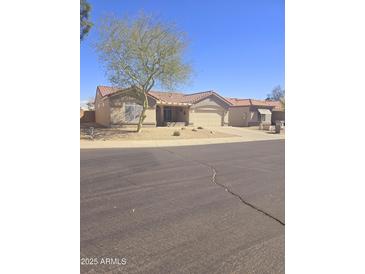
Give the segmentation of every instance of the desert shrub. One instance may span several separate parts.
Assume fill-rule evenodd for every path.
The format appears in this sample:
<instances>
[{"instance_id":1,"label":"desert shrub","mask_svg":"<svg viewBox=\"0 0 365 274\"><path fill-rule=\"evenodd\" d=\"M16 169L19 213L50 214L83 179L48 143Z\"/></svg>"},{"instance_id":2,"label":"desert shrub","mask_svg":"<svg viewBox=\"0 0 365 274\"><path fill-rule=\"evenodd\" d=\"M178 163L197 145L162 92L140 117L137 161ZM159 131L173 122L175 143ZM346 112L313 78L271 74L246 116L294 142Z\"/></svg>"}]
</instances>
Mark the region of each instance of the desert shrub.
<instances>
[{"instance_id":1,"label":"desert shrub","mask_svg":"<svg viewBox=\"0 0 365 274\"><path fill-rule=\"evenodd\" d=\"M177 131L177 130L173 132L173 136L180 136L181 135L180 131Z\"/></svg>"},{"instance_id":2,"label":"desert shrub","mask_svg":"<svg viewBox=\"0 0 365 274\"><path fill-rule=\"evenodd\" d=\"M195 132L198 130L194 128L191 130Z\"/></svg>"},{"instance_id":3,"label":"desert shrub","mask_svg":"<svg viewBox=\"0 0 365 274\"><path fill-rule=\"evenodd\" d=\"M202 128L204 127L201 126L197 127L197 129L204 129Z\"/></svg>"}]
</instances>

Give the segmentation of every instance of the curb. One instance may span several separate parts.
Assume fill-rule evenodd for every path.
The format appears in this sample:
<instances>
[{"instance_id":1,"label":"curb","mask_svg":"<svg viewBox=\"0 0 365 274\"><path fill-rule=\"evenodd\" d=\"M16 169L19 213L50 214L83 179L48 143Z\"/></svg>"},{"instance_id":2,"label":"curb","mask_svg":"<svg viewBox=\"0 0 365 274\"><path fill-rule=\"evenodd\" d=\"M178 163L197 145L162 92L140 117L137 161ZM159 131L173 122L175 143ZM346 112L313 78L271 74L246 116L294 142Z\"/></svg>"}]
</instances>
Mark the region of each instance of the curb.
<instances>
[{"instance_id":1,"label":"curb","mask_svg":"<svg viewBox=\"0 0 365 274\"><path fill-rule=\"evenodd\" d=\"M285 136L281 135L273 138L265 138L261 139L253 138L252 139L241 137L232 137L226 138L208 139L204 138L200 139L171 140L165 140L129 141L80 141L80 149L88 149L111 148L142 148L165 147L188 146L202 145L217 144L223 144L245 142L260 141L281 140L285 140Z\"/></svg>"}]
</instances>

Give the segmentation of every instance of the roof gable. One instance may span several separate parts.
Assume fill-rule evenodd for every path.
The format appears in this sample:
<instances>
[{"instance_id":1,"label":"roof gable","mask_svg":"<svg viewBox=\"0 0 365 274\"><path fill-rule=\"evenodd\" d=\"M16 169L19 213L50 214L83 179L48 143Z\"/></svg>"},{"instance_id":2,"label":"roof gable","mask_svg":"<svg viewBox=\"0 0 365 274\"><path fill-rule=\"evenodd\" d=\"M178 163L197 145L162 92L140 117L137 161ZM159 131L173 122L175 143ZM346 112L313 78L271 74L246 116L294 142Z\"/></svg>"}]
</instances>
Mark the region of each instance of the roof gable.
<instances>
[{"instance_id":1,"label":"roof gable","mask_svg":"<svg viewBox=\"0 0 365 274\"><path fill-rule=\"evenodd\" d=\"M114 87L102 86L98 86L97 89L97 93L98 91L102 98L104 97L108 97L112 96L125 92L133 90L135 87L122 88ZM148 94L152 99L156 100L156 98L155 98L149 94Z\"/></svg>"},{"instance_id":2,"label":"roof gable","mask_svg":"<svg viewBox=\"0 0 365 274\"><path fill-rule=\"evenodd\" d=\"M109 95L113 93L115 93L119 90L121 90L121 89L116 87L102 86L97 86L97 89L100 93L102 97Z\"/></svg>"}]
</instances>

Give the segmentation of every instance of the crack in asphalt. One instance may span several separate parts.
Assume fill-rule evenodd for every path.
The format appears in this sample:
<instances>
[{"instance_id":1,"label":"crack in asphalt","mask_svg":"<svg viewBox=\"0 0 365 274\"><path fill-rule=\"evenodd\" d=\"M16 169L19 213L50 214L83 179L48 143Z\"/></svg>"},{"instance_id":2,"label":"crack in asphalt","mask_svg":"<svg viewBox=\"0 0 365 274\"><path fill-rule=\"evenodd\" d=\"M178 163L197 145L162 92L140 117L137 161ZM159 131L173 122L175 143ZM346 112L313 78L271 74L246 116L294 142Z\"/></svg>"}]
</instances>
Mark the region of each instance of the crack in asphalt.
<instances>
[{"instance_id":1,"label":"crack in asphalt","mask_svg":"<svg viewBox=\"0 0 365 274\"><path fill-rule=\"evenodd\" d=\"M225 189L225 191L238 198L241 202L259 212L271 218L279 223L284 226L285 226L285 223L280 220L269 213L259 208L245 200L238 194L233 192L230 188L223 184L221 184L216 181L216 177L217 173L214 167L207 165L205 166L209 166L213 173L212 178L212 183L213 183Z\"/></svg>"},{"instance_id":2,"label":"crack in asphalt","mask_svg":"<svg viewBox=\"0 0 365 274\"><path fill-rule=\"evenodd\" d=\"M234 192L227 186L223 184L216 181L217 173L216 169L212 166L203 162L197 160L191 159L190 160L197 163L198 163L207 167L212 171L212 175L211 182L216 185L222 188L224 188L226 192L239 199L245 205L250 207L260 213L272 219L277 222L283 226L286 224L279 219L267 212L259 208L245 200L243 197L238 194ZM185 159L187 158L180 154L169 150L164 148L160 148L170 153L178 156L181 158Z\"/></svg>"}]
</instances>

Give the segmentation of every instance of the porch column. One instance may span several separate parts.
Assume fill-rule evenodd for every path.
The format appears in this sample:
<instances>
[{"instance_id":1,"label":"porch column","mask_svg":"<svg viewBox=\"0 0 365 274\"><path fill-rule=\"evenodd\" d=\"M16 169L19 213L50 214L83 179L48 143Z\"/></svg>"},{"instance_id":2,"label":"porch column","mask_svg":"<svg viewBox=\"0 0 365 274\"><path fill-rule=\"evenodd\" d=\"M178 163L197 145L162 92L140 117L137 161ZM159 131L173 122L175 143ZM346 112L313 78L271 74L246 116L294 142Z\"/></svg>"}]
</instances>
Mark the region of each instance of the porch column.
<instances>
[{"instance_id":1,"label":"porch column","mask_svg":"<svg viewBox=\"0 0 365 274\"><path fill-rule=\"evenodd\" d=\"M160 110L158 116L159 114L159 121L158 121L160 126L163 126L163 120L164 122L163 115L163 108L164 108L161 104L159 107Z\"/></svg>"}]
</instances>

